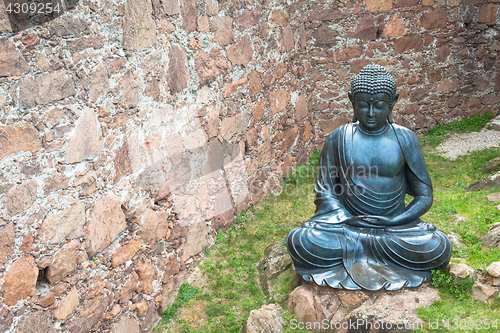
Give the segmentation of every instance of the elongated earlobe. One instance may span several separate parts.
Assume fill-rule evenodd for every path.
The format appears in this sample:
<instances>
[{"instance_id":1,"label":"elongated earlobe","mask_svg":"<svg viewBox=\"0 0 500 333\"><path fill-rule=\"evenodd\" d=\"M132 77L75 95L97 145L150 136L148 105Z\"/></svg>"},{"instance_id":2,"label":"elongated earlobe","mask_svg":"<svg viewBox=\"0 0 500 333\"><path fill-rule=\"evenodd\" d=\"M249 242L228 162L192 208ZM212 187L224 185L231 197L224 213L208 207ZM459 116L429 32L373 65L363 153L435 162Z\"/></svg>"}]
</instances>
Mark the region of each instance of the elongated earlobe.
<instances>
[{"instance_id":1,"label":"elongated earlobe","mask_svg":"<svg viewBox=\"0 0 500 333\"><path fill-rule=\"evenodd\" d=\"M388 116L387 119L390 124L393 124L394 122L392 115L392 111Z\"/></svg>"}]
</instances>

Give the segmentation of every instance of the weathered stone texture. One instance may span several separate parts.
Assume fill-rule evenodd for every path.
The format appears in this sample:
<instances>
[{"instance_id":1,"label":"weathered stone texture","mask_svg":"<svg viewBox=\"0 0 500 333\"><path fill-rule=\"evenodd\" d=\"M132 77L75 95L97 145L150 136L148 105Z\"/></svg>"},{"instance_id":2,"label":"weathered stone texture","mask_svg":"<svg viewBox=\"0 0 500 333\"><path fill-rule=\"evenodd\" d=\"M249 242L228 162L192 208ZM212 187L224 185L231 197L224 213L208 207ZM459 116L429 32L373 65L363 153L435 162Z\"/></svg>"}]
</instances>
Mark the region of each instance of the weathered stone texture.
<instances>
[{"instance_id":1,"label":"weathered stone texture","mask_svg":"<svg viewBox=\"0 0 500 333\"><path fill-rule=\"evenodd\" d=\"M41 147L41 142L39 138L37 129L31 123L18 123L10 126L0 126L0 159L23 151L37 152Z\"/></svg>"},{"instance_id":2,"label":"weathered stone texture","mask_svg":"<svg viewBox=\"0 0 500 333\"><path fill-rule=\"evenodd\" d=\"M233 42L234 38L233 21L231 17L224 16L220 17L217 16L210 20L210 26L211 30L215 35L215 41L222 46L228 45Z\"/></svg>"},{"instance_id":3,"label":"weathered stone texture","mask_svg":"<svg viewBox=\"0 0 500 333\"><path fill-rule=\"evenodd\" d=\"M0 268L4 262L5 263L10 255L14 252L15 244L15 236L13 226L12 224L8 224L0 228Z\"/></svg>"},{"instance_id":4,"label":"weathered stone texture","mask_svg":"<svg viewBox=\"0 0 500 333\"><path fill-rule=\"evenodd\" d=\"M83 236L83 227L85 223L85 208L82 202L78 201L77 203L63 211L55 214L47 218L43 221L41 230L45 234L45 238L49 243L54 244L58 243L66 239L71 239L78 238Z\"/></svg>"},{"instance_id":5,"label":"weathered stone texture","mask_svg":"<svg viewBox=\"0 0 500 333\"><path fill-rule=\"evenodd\" d=\"M94 159L103 147L101 127L99 121L98 121L96 112L90 108L84 107L78 120L70 138L64 161L69 164L73 163L80 162L86 159Z\"/></svg>"},{"instance_id":6,"label":"weathered stone texture","mask_svg":"<svg viewBox=\"0 0 500 333\"><path fill-rule=\"evenodd\" d=\"M121 265L125 263L133 257L141 247L142 246L142 242L141 241L131 240L129 243L116 249L112 256L112 266L113 268Z\"/></svg>"},{"instance_id":7,"label":"weathered stone texture","mask_svg":"<svg viewBox=\"0 0 500 333\"><path fill-rule=\"evenodd\" d=\"M5 38L0 38L0 77L13 76L21 75L27 73L30 69L29 65L20 52L16 48L14 43Z\"/></svg>"},{"instance_id":8,"label":"weathered stone texture","mask_svg":"<svg viewBox=\"0 0 500 333\"><path fill-rule=\"evenodd\" d=\"M246 35L240 39L236 44L229 46L227 53L228 57L231 62L233 66L240 65L246 66L252 59L253 55L253 50L252 43L249 36Z\"/></svg>"},{"instance_id":9,"label":"weathered stone texture","mask_svg":"<svg viewBox=\"0 0 500 333\"><path fill-rule=\"evenodd\" d=\"M79 303L78 296L78 292L76 288L73 288L59 303L57 307L54 312L54 317L58 320L63 320L72 312L77 308Z\"/></svg>"},{"instance_id":10,"label":"weathered stone texture","mask_svg":"<svg viewBox=\"0 0 500 333\"><path fill-rule=\"evenodd\" d=\"M199 87L203 86L218 76L227 74L228 68L228 61L224 56L219 49L214 48L207 54L203 49L195 55L195 67L198 75L199 81Z\"/></svg>"},{"instance_id":11,"label":"weathered stone texture","mask_svg":"<svg viewBox=\"0 0 500 333\"><path fill-rule=\"evenodd\" d=\"M358 21L358 25L355 32L353 34L349 35L350 37L357 38L363 40L375 40L377 36L377 28L374 23L372 15L368 15L363 17Z\"/></svg>"},{"instance_id":12,"label":"weathered stone texture","mask_svg":"<svg viewBox=\"0 0 500 333\"><path fill-rule=\"evenodd\" d=\"M189 229L186 239L184 250L183 259L186 260L204 250L208 246L208 242L207 237L208 236L206 224L204 220L200 220L195 222L187 228Z\"/></svg>"},{"instance_id":13,"label":"weathered stone texture","mask_svg":"<svg viewBox=\"0 0 500 333\"><path fill-rule=\"evenodd\" d=\"M422 37L414 35L410 36L407 36L399 38L395 41L394 48L394 53L402 53L409 50L413 50L417 52L419 52L420 51L422 47L423 41Z\"/></svg>"},{"instance_id":14,"label":"weathered stone texture","mask_svg":"<svg viewBox=\"0 0 500 333\"><path fill-rule=\"evenodd\" d=\"M114 198L106 198L102 197L97 201L91 212L87 226L87 230L86 249L89 256L92 257L103 250L114 241L119 234L126 228L125 216L121 208L120 202Z\"/></svg>"},{"instance_id":15,"label":"weathered stone texture","mask_svg":"<svg viewBox=\"0 0 500 333\"><path fill-rule=\"evenodd\" d=\"M338 20L346 17L346 14L342 13L339 9L338 7L332 7L328 9L320 9L311 11L309 15L309 20L312 21L316 20L321 21L329 21Z\"/></svg>"},{"instance_id":16,"label":"weathered stone texture","mask_svg":"<svg viewBox=\"0 0 500 333\"><path fill-rule=\"evenodd\" d=\"M125 3L125 11L123 27L123 48L130 50L141 49L149 47L156 43L156 29L153 17L153 9L150 1L146 0L127 0Z\"/></svg>"},{"instance_id":17,"label":"weathered stone texture","mask_svg":"<svg viewBox=\"0 0 500 333\"><path fill-rule=\"evenodd\" d=\"M29 208L33 203L36 200L37 182L34 178L22 184L13 187L3 196L2 201L7 210L8 213L14 215L19 213Z\"/></svg>"},{"instance_id":18,"label":"weathered stone texture","mask_svg":"<svg viewBox=\"0 0 500 333\"><path fill-rule=\"evenodd\" d=\"M271 92L269 97L270 101L270 107L273 114L280 112L285 110L288 104L290 98L290 94L285 90L281 89L275 92Z\"/></svg>"},{"instance_id":19,"label":"weathered stone texture","mask_svg":"<svg viewBox=\"0 0 500 333\"><path fill-rule=\"evenodd\" d=\"M18 301L34 295L35 291L36 283L39 272L33 257L29 256L27 257L21 258L14 262L2 279L5 281L2 287L4 291L2 297L4 302L9 306L15 305Z\"/></svg>"},{"instance_id":20,"label":"weathered stone texture","mask_svg":"<svg viewBox=\"0 0 500 333\"><path fill-rule=\"evenodd\" d=\"M187 66L187 58L185 49L183 46L176 44L172 44L170 48L169 55L169 73L168 75L169 87L172 93L177 93L181 91L187 87L189 82L189 69Z\"/></svg>"},{"instance_id":21,"label":"weathered stone texture","mask_svg":"<svg viewBox=\"0 0 500 333\"><path fill-rule=\"evenodd\" d=\"M45 74L41 74L34 76L27 76L20 80L19 84L14 89L19 89L19 100L17 94L13 95L14 102L22 107L28 108L49 103L55 101L57 101L76 94L75 86L72 76L64 70L61 70Z\"/></svg>"},{"instance_id":22,"label":"weathered stone texture","mask_svg":"<svg viewBox=\"0 0 500 333\"><path fill-rule=\"evenodd\" d=\"M196 15L196 0L180 0L180 6L182 17L182 26L185 31L189 32L196 31L197 24Z\"/></svg>"},{"instance_id":23,"label":"weathered stone texture","mask_svg":"<svg viewBox=\"0 0 500 333\"><path fill-rule=\"evenodd\" d=\"M401 18L399 18L398 14L394 14L393 18L389 21L384 30L382 36L394 37L402 36L406 35L408 30L403 26Z\"/></svg>"},{"instance_id":24,"label":"weathered stone texture","mask_svg":"<svg viewBox=\"0 0 500 333\"><path fill-rule=\"evenodd\" d=\"M364 0L364 4L368 11L373 12L384 11L389 10L392 8L393 4L393 0Z\"/></svg>"},{"instance_id":25,"label":"weathered stone texture","mask_svg":"<svg viewBox=\"0 0 500 333\"><path fill-rule=\"evenodd\" d=\"M494 26L498 10L499 5L497 4L490 3L486 4L483 4L480 8L478 16L478 23L484 23L488 25L489 26Z\"/></svg>"},{"instance_id":26,"label":"weathered stone texture","mask_svg":"<svg viewBox=\"0 0 500 333\"><path fill-rule=\"evenodd\" d=\"M54 326L51 316L45 312L30 312L32 313L25 314L19 321L15 329L16 333L31 333L35 332L33 328L36 328L36 332L45 333L56 333L57 331Z\"/></svg>"},{"instance_id":27,"label":"weathered stone texture","mask_svg":"<svg viewBox=\"0 0 500 333\"><path fill-rule=\"evenodd\" d=\"M280 9L276 9L271 12L271 16L270 17L269 22L279 27L284 26L288 23L289 19L289 13Z\"/></svg>"},{"instance_id":28,"label":"weathered stone texture","mask_svg":"<svg viewBox=\"0 0 500 333\"><path fill-rule=\"evenodd\" d=\"M139 229L137 232L145 242L152 245L160 240L166 236L169 225L168 217L170 213L164 212L157 212L147 209L142 215L139 221Z\"/></svg>"},{"instance_id":29,"label":"weathered stone texture","mask_svg":"<svg viewBox=\"0 0 500 333\"><path fill-rule=\"evenodd\" d=\"M421 16L420 21L421 24L424 28L429 29L443 28L447 26L447 9L445 8L440 8L427 13L425 13Z\"/></svg>"},{"instance_id":30,"label":"weathered stone texture","mask_svg":"<svg viewBox=\"0 0 500 333\"><path fill-rule=\"evenodd\" d=\"M77 263L78 255L80 244L78 240L74 240L62 247L56 255L55 255L53 263L48 267L45 274L48 281L53 284L65 277L69 274L76 269Z\"/></svg>"},{"instance_id":31,"label":"weathered stone texture","mask_svg":"<svg viewBox=\"0 0 500 333\"><path fill-rule=\"evenodd\" d=\"M252 27L258 24L261 17L261 8L256 8L252 10L244 10L240 13L235 13L234 18L237 24L241 29L245 29L249 27ZM213 1L213 2L217 2L217 0L207 0L207 4Z\"/></svg>"}]
</instances>

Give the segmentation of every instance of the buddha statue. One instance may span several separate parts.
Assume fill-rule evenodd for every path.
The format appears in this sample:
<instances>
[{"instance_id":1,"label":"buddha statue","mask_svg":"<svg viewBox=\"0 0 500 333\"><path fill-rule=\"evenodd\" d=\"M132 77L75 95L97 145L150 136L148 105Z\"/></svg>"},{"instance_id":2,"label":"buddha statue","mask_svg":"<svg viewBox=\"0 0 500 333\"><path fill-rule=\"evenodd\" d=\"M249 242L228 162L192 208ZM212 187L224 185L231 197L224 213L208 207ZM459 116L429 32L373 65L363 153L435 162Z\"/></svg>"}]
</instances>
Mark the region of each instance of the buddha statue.
<instances>
[{"instance_id":1,"label":"buddha statue","mask_svg":"<svg viewBox=\"0 0 500 333\"><path fill-rule=\"evenodd\" d=\"M353 122L335 129L328 137L321 152L315 188L316 197L315 201L316 209L313 217L301 226L291 231L287 238L287 247L297 273L306 281L338 289L375 291L380 289L395 290L405 287L416 287L432 279L431 270L443 268L449 261L452 249L449 238L433 225L424 222L419 218L430 209L433 199L432 185L418 138L412 131L393 122L392 110L399 96L396 91L396 82L382 66L368 64L353 80L348 95L354 109ZM405 207L405 194L412 196L413 200Z\"/></svg>"}]
</instances>

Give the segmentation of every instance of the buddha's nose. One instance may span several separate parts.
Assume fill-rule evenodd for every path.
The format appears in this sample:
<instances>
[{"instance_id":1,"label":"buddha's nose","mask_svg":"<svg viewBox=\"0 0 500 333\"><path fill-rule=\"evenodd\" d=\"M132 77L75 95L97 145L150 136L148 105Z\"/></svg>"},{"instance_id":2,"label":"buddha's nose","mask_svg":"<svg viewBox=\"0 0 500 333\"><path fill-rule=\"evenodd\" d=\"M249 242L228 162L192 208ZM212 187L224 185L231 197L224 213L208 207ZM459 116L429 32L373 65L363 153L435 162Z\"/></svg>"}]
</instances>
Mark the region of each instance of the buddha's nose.
<instances>
[{"instance_id":1,"label":"buddha's nose","mask_svg":"<svg viewBox=\"0 0 500 333\"><path fill-rule=\"evenodd\" d=\"M374 107L371 105L370 104L369 112L369 114L368 112L369 117L373 117L375 115L374 111Z\"/></svg>"}]
</instances>

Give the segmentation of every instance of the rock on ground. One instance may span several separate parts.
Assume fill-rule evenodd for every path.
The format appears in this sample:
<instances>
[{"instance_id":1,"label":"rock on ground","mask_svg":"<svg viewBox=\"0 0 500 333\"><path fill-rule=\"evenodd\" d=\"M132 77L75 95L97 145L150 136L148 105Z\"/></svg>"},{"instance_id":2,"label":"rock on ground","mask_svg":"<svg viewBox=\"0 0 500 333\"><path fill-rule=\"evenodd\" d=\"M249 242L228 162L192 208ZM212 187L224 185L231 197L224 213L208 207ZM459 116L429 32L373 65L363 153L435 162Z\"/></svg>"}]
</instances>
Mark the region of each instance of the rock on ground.
<instances>
[{"instance_id":1,"label":"rock on ground","mask_svg":"<svg viewBox=\"0 0 500 333\"><path fill-rule=\"evenodd\" d=\"M295 289L287 298L286 303L291 312L298 317L298 322L309 323L309 329L317 332L328 331L345 332L349 331L343 328L353 326L349 323L356 323L358 331L368 332L369 326L375 327L383 325L387 327L390 323L394 328L398 324L403 324L407 323L423 325L423 321L416 315L416 310L421 307L429 305L440 299L438 291L430 287L426 284L418 288L393 291L379 291L375 292L359 291L334 290L330 288L304 284ZM411 332L414 330L406 328L397 332ZM329 322L329 328L325 329L323 322Z\"/></svg>"},{"instance_id":2,"label":"rock on ground","mask_svg":"<svg viewBox=\"0 0 500 333\"><path fill-rule=\"evenodd\" d=\"M259 333L263 332L270 333L279 333L283 331L284 320L283 319L283 309L277 304L270 304L268 305L263 305L260 309L251 311L247 320L244 326L243 325L242 333Z\"/></svg>"},{"instance_id":3,"label":"rock on ground","mask_svg":"<svg viewBox=\"0 0 500 333\"><path fill-rule=\"evenodd\" d=\"M483 248L500 248L500 222L495 222L489 229L486 234L481 237L481 241L483 242Z\"/></svg>"}]
</instances>

